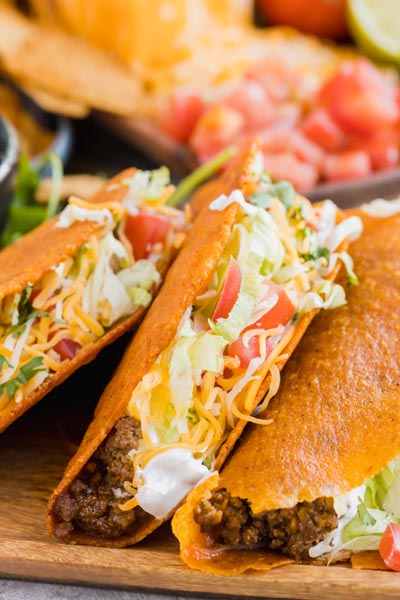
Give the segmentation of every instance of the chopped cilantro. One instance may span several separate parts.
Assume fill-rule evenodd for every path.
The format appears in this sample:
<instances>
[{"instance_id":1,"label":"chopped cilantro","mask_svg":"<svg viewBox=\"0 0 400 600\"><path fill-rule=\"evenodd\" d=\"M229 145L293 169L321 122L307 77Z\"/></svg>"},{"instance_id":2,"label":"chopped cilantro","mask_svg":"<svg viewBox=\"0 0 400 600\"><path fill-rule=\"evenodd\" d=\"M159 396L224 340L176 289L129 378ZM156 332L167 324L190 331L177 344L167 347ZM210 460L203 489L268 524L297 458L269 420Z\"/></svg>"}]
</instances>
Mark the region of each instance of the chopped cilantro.
<instances>
[{"instance_id":1,"label":"chopped cilantro","mask_svg":"<svg viewBox=\"0 0 400 600\"><path fill-rule=\"evenodd\" d=\"M5 392L10 399L19 390L20 384L26 384L29 380L33 378L35 374L41 371L45 371L45 367L42 368L43 361L43 357L34 357L27 363L21 366L16 376L10 380L1 384L0 385L0 396ZM4 357L0 357L5 361Z\"/></svg>"}]
</instances>

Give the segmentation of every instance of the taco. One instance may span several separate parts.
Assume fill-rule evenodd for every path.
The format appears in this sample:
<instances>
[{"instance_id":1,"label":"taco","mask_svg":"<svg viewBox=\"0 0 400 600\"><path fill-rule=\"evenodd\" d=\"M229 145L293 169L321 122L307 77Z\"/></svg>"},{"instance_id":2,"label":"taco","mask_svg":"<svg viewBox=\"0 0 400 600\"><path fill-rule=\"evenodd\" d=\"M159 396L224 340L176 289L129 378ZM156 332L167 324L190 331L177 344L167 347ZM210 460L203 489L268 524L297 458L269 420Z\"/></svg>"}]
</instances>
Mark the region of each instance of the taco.
<instances>
[{"instance_id":1,"label":"taco","mask_svg":"<svg viewBox=\"0 0 400 600\"><path fill-rule=\"evenodd\" d=\"M397 323L400 312L400 244L399 240L400 214L388 216L394 209L400 212L399 203L376 201L355 212L362 217L364 228L362 236L349 247L360 284L346 289L347 303L334 311L323 311L316 318L284 371L279 391L261 417L271 422L270 426L248 426L236 450L220 474L210 478L192 493L173 519L173 531L179 540L182 559L193 568L220 574L237 574L250 569L267 569L289 561L318 563L357 560L357 567L385 566L376 552L374 559L363 551L376 551L387 527L400 522L400 433L398 417L400 406L400 330ZM345 273L337 281L345 286Z\"/></svg>"},{"instance_id":2,"label":"taco","mask_svg":"<svg viewBox=\"0 0 400 600\"><path fill-rule=\"evenodd\" d=\"M156 299L126 350L111 380L100 399L94 418L77 452L70 462L48 505L48 528L57 538L73 543L121 547L131 545L141 540L168 518L192 488L222 464L247 422L259 420L252 413L259 404L266 405L279 386L280 372L317 310L338 306L344 302L344 289L333 282L340 257L351 267L349 255L336 249L360 226L357 218L337 224L340 213L332 202L327 202L318 208L296 194L287 182L274 183L264 171L263 158L254 145L224 174L219 184L223 193L205 206L197 218Z\"/></svg>"},{"instance_id":3,"label":"taco","mask_svg":"<svg viewBox=\"0 0 400 600\"><path fill-rule=\"evenodd\" d=\"M82 365L94 359L101 349L131 328L143 315L160 284L168 265L176 253L186 226L184 212L158 204L175 189L169 185L166 172L162 169L152 172L130 169L119 174L86 202L73 197L62 212L7 247L0 254L0 432Z\"/></svg>"}]
</instances>

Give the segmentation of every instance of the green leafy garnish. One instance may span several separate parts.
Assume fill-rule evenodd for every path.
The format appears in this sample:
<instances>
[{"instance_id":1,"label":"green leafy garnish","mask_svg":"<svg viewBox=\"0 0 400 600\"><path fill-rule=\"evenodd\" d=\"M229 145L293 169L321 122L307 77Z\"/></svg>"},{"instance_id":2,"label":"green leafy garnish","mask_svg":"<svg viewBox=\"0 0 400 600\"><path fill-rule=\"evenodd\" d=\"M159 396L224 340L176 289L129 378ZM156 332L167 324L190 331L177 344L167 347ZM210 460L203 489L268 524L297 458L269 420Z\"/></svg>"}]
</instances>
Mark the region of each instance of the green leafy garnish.
<instances>
[{"instance_id":1,"label":"green leafy garnish","mask_svg":"<svg viewBox=\"0 0 400 600\"><path fill-rule=\"evenodd\" d=\"M209 161L203 164L197 168L180 182L173 193L166 202L167 206L175 207L185 200L188 195L194 191L194 189L203 183L213 175L235 155L237 151L235 147L228 147L217 154Z\"/></svg>"},{"instance_id":2,"label":"green leafy garnish","mask_svg":"<svg viewBox=\"0 0 400 600\"><path fill-rule=\"evenodd\" d=\"M271 178L265 174L264 179L266 182L271 184L268 190L256 192L250 195L249 198L252 203L263 208L269 208L271 199L278 198L287 209L291 208L295 203L296 195L294 188L289 181L283 180L273 183Z\"/></svg>"},{"instance_id":3,"label":"green leafy garnish","mask_svg":"<svg viewBox=\"0 0 400 600\"><path fill-rule=\"evenodd\" d=\"M7 246L29 231L56 214L59 208L60 189L63 172L62 162L56 154L50 152L44 155L39 167L33 167L25 154L20 157L15 185L12 198L8 209L5 227L0 237L0 248ZM52 169L52 186L47 206L39 206L35 200L35 195L39 185L41 173L49 162Z\"/></svg>"},{"instance_id":4,"label":"green leafy garnish","mask_svg":"<svg viewBox=\"0 0 400 600\"><path fill-rule=\"evenodd\" d=\"M33 378L35 374L46 369L41 367L43 363L43 357L34 357L27 363L20 368L17 375L9 381L0 384L0 396L5 392L10 399L19 390L20 384L26 384L29 380Z\"/></svg>"},{"instance_id":5,"label":"green leafy garnish","mask_svg":"<svg viewBox=\"0 0 400 600\"><path fill-rule=\"evenodd\" d=\"M320 258L325 258L328 262L330 257L330 252L328 248L322 247L319 246L314 253L305 253L300 256L306 261L314 261Z\"/></svg>"},{"instance_id":6,"label":"green leafy garnish","mask_svg":"<svg viewBox=\"0 0 400 600\"><path fill-rule=\"evenodd\" d=\"M30 298L32 290L32 286L28 286L22 293L18 306L18 323L12 325L3 331L3 337L24 327L28 320L37 317L47 317L58 323L67 323L64 319L57 318L51 313L34 309L30 301Z\"/></svg>"}]
</instances>

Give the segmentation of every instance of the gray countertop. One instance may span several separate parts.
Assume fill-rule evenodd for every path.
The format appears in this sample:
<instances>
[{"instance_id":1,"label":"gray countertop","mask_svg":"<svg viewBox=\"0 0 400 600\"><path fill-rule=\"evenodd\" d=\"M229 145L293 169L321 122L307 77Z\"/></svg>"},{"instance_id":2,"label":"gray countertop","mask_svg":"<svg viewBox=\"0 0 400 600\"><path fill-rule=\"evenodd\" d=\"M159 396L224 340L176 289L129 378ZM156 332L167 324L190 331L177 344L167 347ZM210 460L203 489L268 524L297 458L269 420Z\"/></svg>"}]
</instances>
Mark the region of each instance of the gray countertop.
<instances>
[{"instance_id":1,"label":"gray countertop","mask_svg":"<svg viewBox=\"0 0 400 600\"><path fill-rule=\"evenodd\" d=\"M0 600L51 600L55 599L60 600L127 600L186 600L185 596L155 594L147 592L138 592L109 589L56 584L31 582L27 581L11 580L0 580ZM197 600L202 600L201 596L196 596Z\"/></svg>"}]
</instances>

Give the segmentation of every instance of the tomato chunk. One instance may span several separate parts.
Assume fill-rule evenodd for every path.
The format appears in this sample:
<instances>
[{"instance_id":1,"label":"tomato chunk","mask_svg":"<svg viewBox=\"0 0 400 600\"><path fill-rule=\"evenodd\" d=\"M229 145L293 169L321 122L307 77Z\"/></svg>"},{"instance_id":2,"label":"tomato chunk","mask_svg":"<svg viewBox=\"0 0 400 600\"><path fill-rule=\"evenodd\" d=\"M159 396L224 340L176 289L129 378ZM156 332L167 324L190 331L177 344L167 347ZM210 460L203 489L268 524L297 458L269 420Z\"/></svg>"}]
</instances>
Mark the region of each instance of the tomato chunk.
<instances>
[{"instance_id":1,"label":"tomato chunk","mask_svg":"<svg viewBox=\"0 0 400 600\"><path fill-rule=\"evenodd\" d=\"M227 318L235 303L239 293L242 278L239 263L231 256L225 280L218 301L211 317L213 321L215 321L220 318Z\"/></svg>"},{"instance_id":2,"label":"tomato chunk","mask_svg":"<svg viewBox=\"0 0 400 600\"><path fill-rule=\"evenodd\" d=\"M379 546L379 552L387 567L395 571L400 571L400 524L394 523L389 523L382 535Z\"/></svg>"},{"instance_id":3,"label":"tomato chunk","mask_svg":"<svg viewBox=\"0 0 400 600\"><path fill-rule=\"evenodd\" d=\"M362 150L351 150L329 155L324 160L322 169L325 177L330 182L363 178L369 175L372 170L371 160L367 152Z\"/></svg>"},{"instance_id":4,"label":"tomato chunk","mask_svg":"<svg viewBox=\"0 0 400 600\"><path fill-rule=\"evenodd\" d=\"M296 190L301 191L305 191L313 188L317 183L319 176L318 168L314 165L304 163L288 152L284 153L274 153L264 152L265 162L265 168L275 180L286 179L290 181Z\"/></svg>"},{"instance_id":5,"label":"tomato chunk","mask_svg":"<svg viewBox=\"0 0 400 600\"><path fill-rule=\"evenodd\" d=\"M367 59L361 58L356 60L344 62L335 75L320 89L320 100L338 124L349 132L364 135L372 133L378 129L392 126L399 120L399 109L396 96L396 88L386 76Z\"/></svg>"},{"instance_id":6,"label":"tomato chunk","mask_svg":"<svg viewBox=\"0 0 400 600\"><path fill-rule=\"evenodd\" d=\"M269 280L264 281L268 286L268 293L271 291L279 296L275 305L255 323L245 329L251 329L256 327L262 328L266 330L274 328L280 325L286 325L291 320L295 313L295 308L284 289L280 286Z\"/></svg>"},{"instance_id":7,"label":"tomato chunk","mask_svg":"<svg viewBox=\"0 0 400 600\"><path fill-rule=\"evenodd\" d=\"M163 130L177 140L185 143L189 138L197 122L205 110L205 102L196 91L188 89L178 89L171 97L168 105L162 117L160 125Z\"/></svg>"},{"instance_id":8,"label":"tomato chunk","mask_svg":"<svg viewBox=\"0 0 400 600\"><path fill-rule=\"evenodd\" d=\"M201 163L206 161L227 146L237 143L238 136L241 135L245 122L244 116L237 110L229 106L220 103L212 106L206 111L198 121L193 131L189 141L190 146L196 154Z\"/></svg>"},{"instance_id":9,"label":"tomato chunk","mask_svg":"<svg viewBox=\"0 0 400 600\"><path fill-rule=\"evenodd\" d=\"M316 143L324 149L331 152L339 150L344 145L345 139L345 135L343 131L333 119L327 110L323 109L315 109L307 115L302 125L303 132L309 139Z\"/></svg>"},{"instance_id":10,"label":"tomato chunk","mask_svg":"<svg viewBox=\"0 0 400 600\"><path fill-rule=\"evenodd\" d=\"M240 367L247 368L251 360L260 356L261 355L260 351L259 340L257 336L252 336L248 341L247 345L244 344L242 337L232 343L228 347L228 354L233 357L237 356L240 360ZM272 347L271 343L267 340L265 341L266 347L266 355L270 354Z\"/></svg>"},{"instance_id":11,"label":"tomato chunk","mask_svg":"<svg viewBox=\"0 0 400 600\"><path fill-rule=\"evenodd\" d=\"M271 99L268 93L262 85L257 81L245 79L238 89L233 92L224 99L224 103L238 111L244 116L247 126L255 129L266 126L276 115L277 109L275 104Z\"/></svg>"},{"instance_id":12,"label":"tomato chunk","mask_svg":"<svg viewBox=\"0 0 400 600\"><path fill-rule=\"evenodd\" d=\"M266 296L272 292L277 294L278 298L276 304L264 315L256 322L246 327L239 339L229 345L228 352L230 356L238 356L240 360L240 365L246 368L252 359L261 355L260 350L258 337L254 336L250 338L246 346L243 341L243 333L253 329L272 329L281 325L286 325L294 315L295 308L285 291L282 287L267 279L264 282L267 286ZM272 346L268 339L266 341L266 351L267 355L271 352Z\"/></svg>"},{"instance_id":13,"label":"tomato chunk","mask_svg":"<svg viewBox=\"0 0 400 600\"><path fill-rule=\"evenodd\" d=\"M57 343L53 348L59 355L62 361L68 359L70 360L74 358L81 346L78 342L67 338L64 338Z\"/></svg>"},{"instance_id":14,"label":"tomato chunk","mask_svg":"<svg viewBox=\"0 0 400 600\"><path fill-rule=\"evenodd\" d=\"M142 212L132 215L128 215L126 220L124 232L132 246L134 256L136 260L147 258L150 254L155 243L163 243L171 227L171 223L165 216Z\"/></svg>"}]
</instances>

